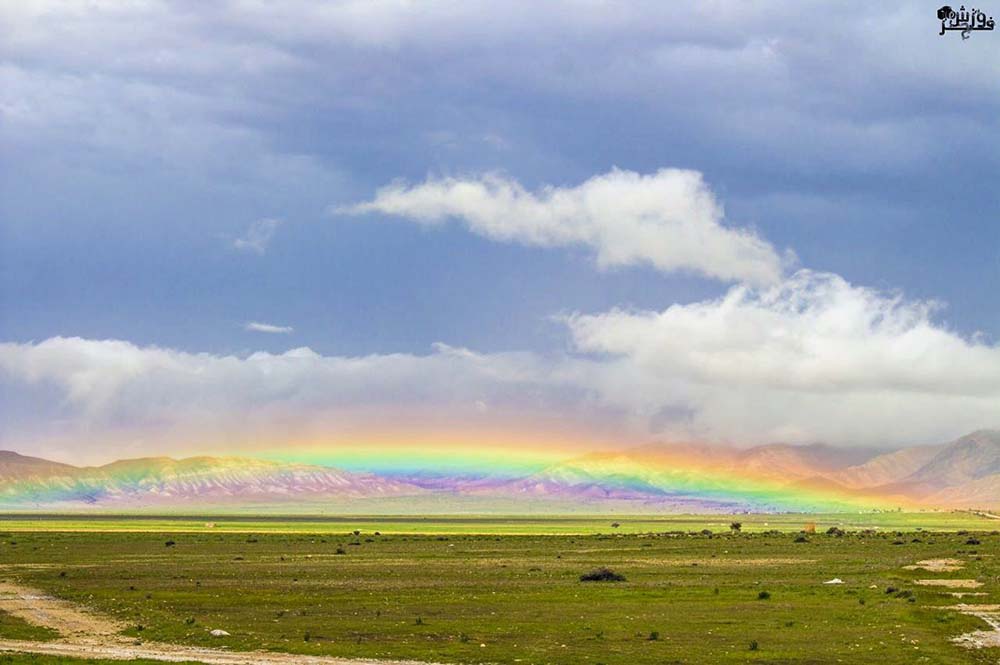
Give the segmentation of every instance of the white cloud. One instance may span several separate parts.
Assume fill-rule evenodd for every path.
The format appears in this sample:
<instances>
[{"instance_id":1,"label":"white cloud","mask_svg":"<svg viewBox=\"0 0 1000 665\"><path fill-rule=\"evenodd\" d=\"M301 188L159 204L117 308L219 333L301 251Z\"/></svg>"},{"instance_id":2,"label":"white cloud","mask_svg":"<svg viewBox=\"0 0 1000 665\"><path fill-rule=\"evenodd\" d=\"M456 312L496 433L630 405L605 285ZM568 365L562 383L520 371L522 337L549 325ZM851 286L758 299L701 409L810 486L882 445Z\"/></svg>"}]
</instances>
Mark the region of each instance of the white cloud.
<instances>
[{"instance_id":1,"label":"white cloud","mask_svg":"<svg viewBox=\"0 0 1000 665\"><path fill-rule=\"evenodd\" d=\"M261 255L265 253L278 227L283 223L282 220L268 218L255 221L250 226L244 236L238 238L233 241L233 246L238 250L251 252Z\"/></svg>"},{"instance_id":2,"label":"white cloud","mask_svg":"<svg viewBox=\"0 0 1000 665\"><path fill-rule=\"evenodd\" d=\"M397 183L380 189L372 201L337 209L340 213L355 214L375 212L403 217L427 226L439 225L449 219L459 219L474 233L502 242L513 242L542 247L585 246L594 249L599 267L607 267L647 264L663 271L688 271L723 280L735 280L758 284L776 283L782 275L782 262L774 248L750 230L723 226L723 209L696 170L662 169L649 176L618 169L592 178L575 187L546 187L534 194L513 180L496 174L473 179L432 179L412 187Z\"/></svg>"},{"instance_id":3,"label":"white cloud","mask_svg":"<svg viewBox=\"0 0 1000 665\"><path fill-rule=\"evenodd\" d=\"M637 414L652 417L664 409L680 409L689 419L673 426L676 435L735 441L824 441L837 444L904 444L943 440L966 431L1000 424L1000 347L958 335L933 319L938 305L853 286L834 274L800 271L777 286L759 291L739 285L717 300L669 307L661 312L610 311L602 314L570 316L568 323L577 351L597 355L603 362L600 390L606 403L624 406Z\"/></svg>"},{"instance_id":4,"label":"white cloud","mask_svg":"<svg viewBox=\"0 0 1000 665\"><path fill-rule=\"evenodd\" d=\"M290 326L283 326L259 322L247 322L244 327L245 330L253 332L259 332L275 334L289 334L294 332L294 328Z\"/></svg>"}]
</instances>

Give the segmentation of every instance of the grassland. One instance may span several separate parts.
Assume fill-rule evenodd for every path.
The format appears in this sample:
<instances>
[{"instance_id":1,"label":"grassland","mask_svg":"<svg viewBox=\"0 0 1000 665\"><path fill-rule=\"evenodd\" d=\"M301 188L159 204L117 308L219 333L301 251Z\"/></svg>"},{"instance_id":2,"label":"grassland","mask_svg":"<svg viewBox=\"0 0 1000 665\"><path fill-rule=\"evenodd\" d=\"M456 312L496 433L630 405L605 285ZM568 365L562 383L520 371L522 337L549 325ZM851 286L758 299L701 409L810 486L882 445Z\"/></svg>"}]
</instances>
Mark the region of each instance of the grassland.
<instances>
[{"instance_id":1,"label":"grassland","mask_svg":"<svg viewBox=\"0 0 1000 665\"><path fill-rule=\"evenodd\" d=\"M0 514L0 532L99 532L202 533L209 529L215 532L292 534L339 534L357 529L370 533L377 530L387 534L410 535L598 535L606 533L639 534L670 531L727 531L732 520L741 521L744 532L761 532L773 530L796 532L811 523L820 531L835 526L848 530L881 529L908 531L923 530L932 531L985 530L1000 528L1000 520L991 520L969 511L930 511L926 512L864 512L813 514L718 514L649 516L555 516L537 517L477 515L412 517L372 516L279 516L195 515L41 514Z\"/></svg>"},{"instance_id":2,"label":"grassland","mask_svg":"<svg viewBox=\"0 0 1000 665\"><path fill-rule=\"evenodd\" d=\"M967 650L950 643L952 636L987 627L979 619L940 608L960 602L943 589L915 585L922 577L975 579L983 584L974 603L1000 603L1000 536L991 530L1000 523L967 514L884 514L873 515L741 516L744 534L729 534L730 516L623 519L612 529L611 519L517 520L513 518L353 519L342 521L229 520L205 527L206 518L158 520L11 519L0 523L0 575L87 606L126 623L135 638L192 645L373 658L405 658L452 663L526 663L633 665L673 663L996 663L1000 649ZM962 570L936 574L902 568L921 559L960 558ZM0 616L0 638L47 639L30 628ZM580 574L604 565L626 576L625 582L579 582ZM46 664L66 661L11 655L0 662ZM798 529L813 520L820 533L800 540ZM849 531L844 537L822 533L836 524ZM216 627L232 633L215 639L207 632ZM822 584L833 578L843 579L843 585Z\"/></svg>"}]
</instances>

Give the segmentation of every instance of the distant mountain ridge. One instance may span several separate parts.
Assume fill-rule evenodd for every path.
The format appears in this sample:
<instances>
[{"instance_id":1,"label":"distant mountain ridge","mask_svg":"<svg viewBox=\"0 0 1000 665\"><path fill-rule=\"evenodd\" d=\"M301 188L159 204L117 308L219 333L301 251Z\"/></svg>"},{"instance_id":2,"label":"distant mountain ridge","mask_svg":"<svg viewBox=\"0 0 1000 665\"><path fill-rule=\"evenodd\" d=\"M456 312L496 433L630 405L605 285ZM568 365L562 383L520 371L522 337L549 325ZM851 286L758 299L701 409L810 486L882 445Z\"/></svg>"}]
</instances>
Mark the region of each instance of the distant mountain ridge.
<instances>
[{"instance_id":1,"label":"distant mountain ridge","mask_svg":"<svg viewBox=\"0 0 1000 665\"><path fill-rule=\"evenodd\" d=\"M163 457L122 460L98 467L75 467L5 452L0 452L0 502L39 503L127 504L132 503L163 504L210 500L221 501L284 501L334 496L352 498L421 494L422 489L403 482L367 474L350 473L327 467L281 463L249 458L227 458L197 457L178 460Z\"/></svg>"},{"instance_id":2,"label":"distant mountain ridge","mask_svg":"<svg viewBox=\"0 0 1000 665\"><path fill-rule=\"evenodd\" d=\"M212 505L341 506L362 503L377 511L383 505L404 506L410 499L460 511L464 505L530 505L537 510L608 506L664 512L795 511L846 509L859 507L890 508L900 505L943 508L1000 508L1000 430L980 430L943 445L906 448L888 453L817 445L803 446L772 444L745 449L687 443L650 445L624 450L583 454L521 477L497 477L484 470L482 476L453 477L424 468L411 476L350 472L331 467L235 457L147 458L122 460L95 467L79 467L0 450L0 506L10 508L93 507L113 509Z\"/></svg>"}]
</instances>

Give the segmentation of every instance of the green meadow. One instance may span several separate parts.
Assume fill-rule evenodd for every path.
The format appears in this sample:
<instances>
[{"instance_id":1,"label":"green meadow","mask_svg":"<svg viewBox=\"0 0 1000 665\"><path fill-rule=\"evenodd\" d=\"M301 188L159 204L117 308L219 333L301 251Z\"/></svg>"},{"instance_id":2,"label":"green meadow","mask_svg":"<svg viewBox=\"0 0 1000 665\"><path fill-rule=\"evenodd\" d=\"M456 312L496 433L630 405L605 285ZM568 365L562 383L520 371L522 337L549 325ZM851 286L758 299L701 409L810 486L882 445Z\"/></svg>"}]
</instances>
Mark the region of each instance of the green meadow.
<instances>
[{"instance_id":1,"label":"green meadow","mask_svg":"<svg viewBox=\"0 0 1000 665\"><path fill-rule=\"evenodd\" d=\"M489 515L377 516L244 516L229 514L172 515L72 514L0 514L0 531L19 532L170 532L297 533L336 534L357 529L372 532L378 530L387 534L427 535L454 534L515 535L598 535L604 533L641 534L654 532L703 530L728 531L731 521L741 521L743 532L762 532L771 530L798 531L812 523L820 531L833 526L854 530L870 529L948 531L1000 528L1000 520L992 520L970 511L929 511L925 512L855 512L815 514L697 514L617 516L550 516L534 517Z\"/></svg>"},{"instance_id":2,"label":"green meadow","mask_svg":"<svg viewBox=\"0 0 1000 665\"><path fill-rule=\"evenodd\" d=\"M400 658L452 663L659 665L666 663L997 663L1000 649L968 650L951 643L951 637L988 627L982 620L943 608L962 602L947 588L918 586L917 579L970 579L982 583L973 602L1000 603L1000 523L968 513L881 513L877 514L697 516L529 519L479 517L307 519L155 518L10 517L0 521L0 575L122 620L135 639L241 650L255 649L361 658ZM0 638L46 640L55 636L9 616L0 616ZM944 573L903 569L918 560L960 559L963 569ZM580 581L581 575L604 566L625 577L624 581ZM67 660L6 654L0 663L55 663ZM216 627L232 634L219 639L208 635ZM733 519L742 522L741 533L730 532ZM818 533L798 533L812 521ZM824 533L836 525L845 535ZM823 584L836 577L844 584Z\"/></svg>"}]
</instances>

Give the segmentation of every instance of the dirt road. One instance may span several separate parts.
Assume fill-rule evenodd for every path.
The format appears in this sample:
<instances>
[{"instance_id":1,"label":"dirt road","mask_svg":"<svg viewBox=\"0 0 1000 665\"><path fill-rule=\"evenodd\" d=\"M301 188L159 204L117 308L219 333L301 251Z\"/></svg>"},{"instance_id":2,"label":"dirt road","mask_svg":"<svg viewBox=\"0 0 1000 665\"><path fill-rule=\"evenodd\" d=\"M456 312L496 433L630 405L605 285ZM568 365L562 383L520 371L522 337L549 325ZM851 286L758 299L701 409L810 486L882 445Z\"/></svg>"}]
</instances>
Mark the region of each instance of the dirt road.
<instances>
[{"instance_id":1,"label":"dirt road","mask_svg":"<svg viewBox=\"0 0 1000 665\"><path fill-rule=\"evenodd\" d=\"M67 657L127 660L140 658L169 662L198 662L210 665L430 665L413 661L356 659L263 652L234 652L225 650L151 642L142 642L119 635L123 627L115 621L97 615L66 601L55 598L35 589L5 581L0 583L0 609L33 624L53 629L59 632L62 638L56 641L42 642L0 639L0 652L18 652Z\"/></svg>"}]
</instances>

